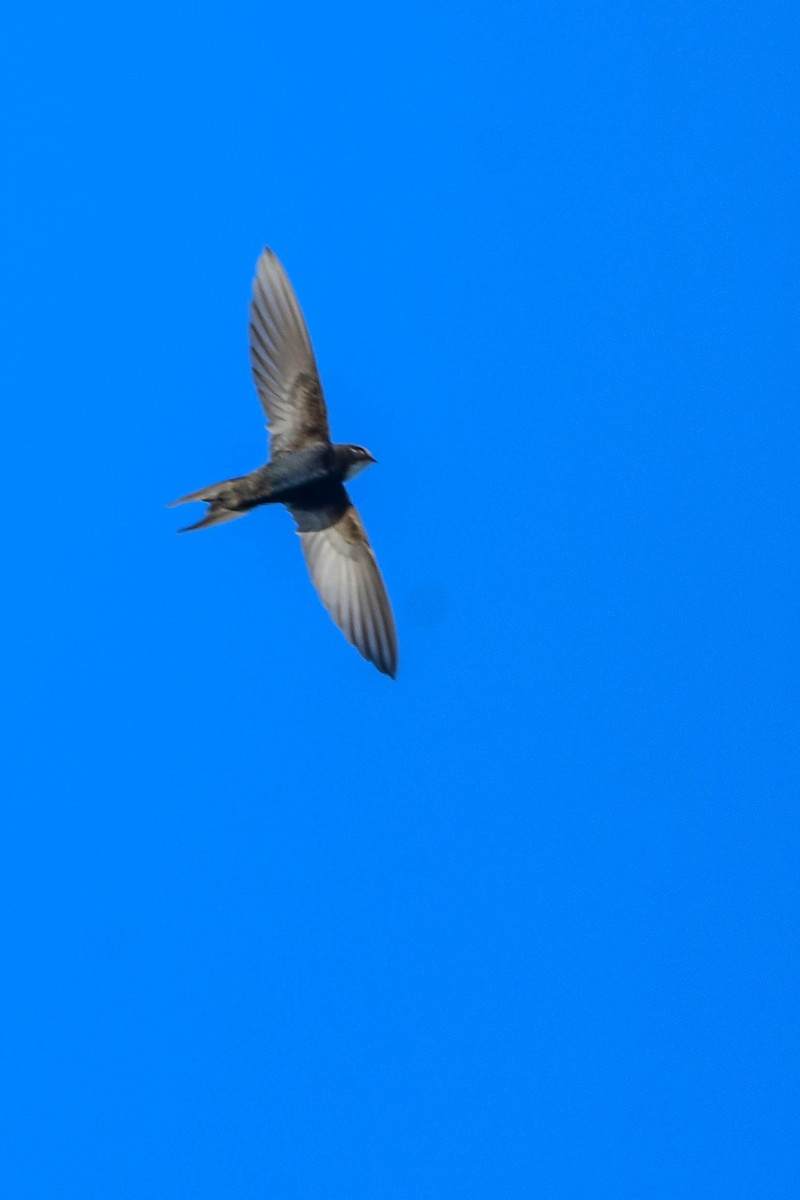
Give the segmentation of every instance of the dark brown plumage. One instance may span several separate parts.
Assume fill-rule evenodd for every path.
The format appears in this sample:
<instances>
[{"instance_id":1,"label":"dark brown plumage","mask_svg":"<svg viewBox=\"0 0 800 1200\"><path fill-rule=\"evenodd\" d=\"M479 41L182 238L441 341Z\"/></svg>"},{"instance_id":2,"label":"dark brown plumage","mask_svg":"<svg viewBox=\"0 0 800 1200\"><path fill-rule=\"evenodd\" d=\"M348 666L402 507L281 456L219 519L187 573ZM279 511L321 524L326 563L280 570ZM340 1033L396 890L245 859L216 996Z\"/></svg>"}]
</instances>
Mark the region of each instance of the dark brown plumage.
<instances>
[{"instance_id":1,"label":"dark brown plumage","mask_svg":"<svg viewBox=\"0 0 800 1200\"><path fill-rule=\"evenodd\" d=\"M326 405L310 340L300 306L284 269L272 251L266 248L258 261L251 304L249 330L251 366L270 434L271 461L252 473L190 493L174 503L202 500L210 505L204 518L188 529L198 529L231 520L262 504L283 503L295 518L310 576L331 618L360 653L384 673L394 677L397 667L397 636L388 595L361 520L343 484L375 461L362 446L331 443Z\"/></svg>"}]
</instances>

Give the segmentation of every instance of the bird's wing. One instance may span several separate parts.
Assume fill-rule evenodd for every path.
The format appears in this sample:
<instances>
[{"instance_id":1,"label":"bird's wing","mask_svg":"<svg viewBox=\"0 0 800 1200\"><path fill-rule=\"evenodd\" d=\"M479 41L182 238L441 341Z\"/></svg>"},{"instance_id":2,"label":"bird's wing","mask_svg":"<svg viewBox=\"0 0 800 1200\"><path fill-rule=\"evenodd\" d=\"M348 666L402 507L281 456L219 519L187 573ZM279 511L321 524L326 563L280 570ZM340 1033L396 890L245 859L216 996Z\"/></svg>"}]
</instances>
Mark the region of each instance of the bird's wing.
<instances>
[{"instance_id":1,"label":"bird's wing","mask_svg":"<svg viewBox=\"0 0 800 1200\"><path fill-rule=\"evenodd\" d=\"M271 450L273 457L315 443L331 441L327 413L314 355L304 318L292 286L279 260L269 248L265 248L258 261L250 306L249 335L251 365L259 398L265 413L271 436Z\"/></svg>"},{"instance_id":2,"label":"bird's wing","mask_svg":"<svg viewBox=\"0 0 800 1200\"><path fill-rule=\"evenodd\" d=\"M344 487L337 484L331 491L326 505L306 508L291 506L291 512L297 522L303 550L310 576L327 611L348 640L383 673L395 677L398 657L396 630L387 592L362 522Z\"/></svg>"}]
</instances>

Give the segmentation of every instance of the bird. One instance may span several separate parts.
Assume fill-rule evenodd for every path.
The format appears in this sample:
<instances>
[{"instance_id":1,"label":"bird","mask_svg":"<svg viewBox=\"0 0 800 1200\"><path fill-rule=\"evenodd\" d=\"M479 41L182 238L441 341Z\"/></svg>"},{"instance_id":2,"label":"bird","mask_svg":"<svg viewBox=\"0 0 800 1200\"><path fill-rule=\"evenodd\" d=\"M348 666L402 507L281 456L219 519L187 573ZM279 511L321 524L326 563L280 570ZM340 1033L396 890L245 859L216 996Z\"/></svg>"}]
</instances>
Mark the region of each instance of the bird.
<instances>
[{"instance_id":1,"label":"bird","mask_svg":"<svg viewBox=\"0 0 800 1200\"><path fill-rule=\"evenodd\" d=\"M306 322L288 275L274 252L266 246L257 261L249 312L249 345L251 369L269 433L270 451L267 463L254 471L183 495L169 506L203 500L208 506L202 519L178 532L203 529L234 520L263 505L283 504L294 518L310 578L333 621L362 656L388 677L396 677L398 658L397 634L389 596L363 523L344 485L377 461L364 446L332 442L325 399Z\"/></svg>"}]
</instances>

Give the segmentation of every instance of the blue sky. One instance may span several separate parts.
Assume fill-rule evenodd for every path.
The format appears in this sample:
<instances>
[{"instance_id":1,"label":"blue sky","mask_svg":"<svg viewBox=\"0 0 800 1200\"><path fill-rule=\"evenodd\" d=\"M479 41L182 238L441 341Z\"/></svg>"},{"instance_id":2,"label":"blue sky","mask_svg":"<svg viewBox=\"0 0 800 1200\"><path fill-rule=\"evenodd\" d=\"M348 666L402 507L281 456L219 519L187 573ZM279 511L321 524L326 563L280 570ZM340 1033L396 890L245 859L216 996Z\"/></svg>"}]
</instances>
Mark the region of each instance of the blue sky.
<instances>
[{"instance_id":1,"label":"blue sky","mask_svg":"<svg viewBox=\"0 0 800 1200\"><path fill-rule=\"evenodd\" d=\"M3 730L3 1193L18 1200L548 1198L793 1198L797 1193L798 662L797 655L797 27L790 5L670 4L274 5L25 6L9 19L0 54L4 111L3 261L5 554ZM276 510L183 539L167 500L263 462L266 443L246 357L246 309L254 261L265 242L284 260L307 315L337 438L367 444L380 463L352 485L396 606L402 663L395 684L366 665L330 624L308 582L289 516Z\"/></svg>"}]
</instances>

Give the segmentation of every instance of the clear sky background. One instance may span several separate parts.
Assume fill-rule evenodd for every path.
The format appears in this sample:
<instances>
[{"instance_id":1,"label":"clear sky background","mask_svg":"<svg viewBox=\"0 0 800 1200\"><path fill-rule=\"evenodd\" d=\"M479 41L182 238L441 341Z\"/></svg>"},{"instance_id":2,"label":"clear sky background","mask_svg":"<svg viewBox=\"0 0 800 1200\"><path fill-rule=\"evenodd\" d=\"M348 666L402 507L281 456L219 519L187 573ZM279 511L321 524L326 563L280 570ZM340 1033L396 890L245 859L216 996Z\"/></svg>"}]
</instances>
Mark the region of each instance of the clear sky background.
<instances>
[{"instance_id":1,"label":"clear sky background","mask_svg":"<svg viewBox=\"0 0 800 1200\"><path fill-rule=\"evenodd\" d=\"M797 12L792 4L674 3L181 4L145 1L137 6L22 4L5 19L0 67L3 112L3 582L2 1091L0 1190L10 1200L341 1200L794 1197L798 1194L798 732L797 541L798 357ZM170 498L262 463L266 442L247 362L246 315L253 264L266 242L285 262L309 321L337 438L367 444L380 463L352 485L396 606L402 663L394 684L363 662L331 624L310 587L289 516L277 510L181 539Z\"/></svg>"}]
</instances>

